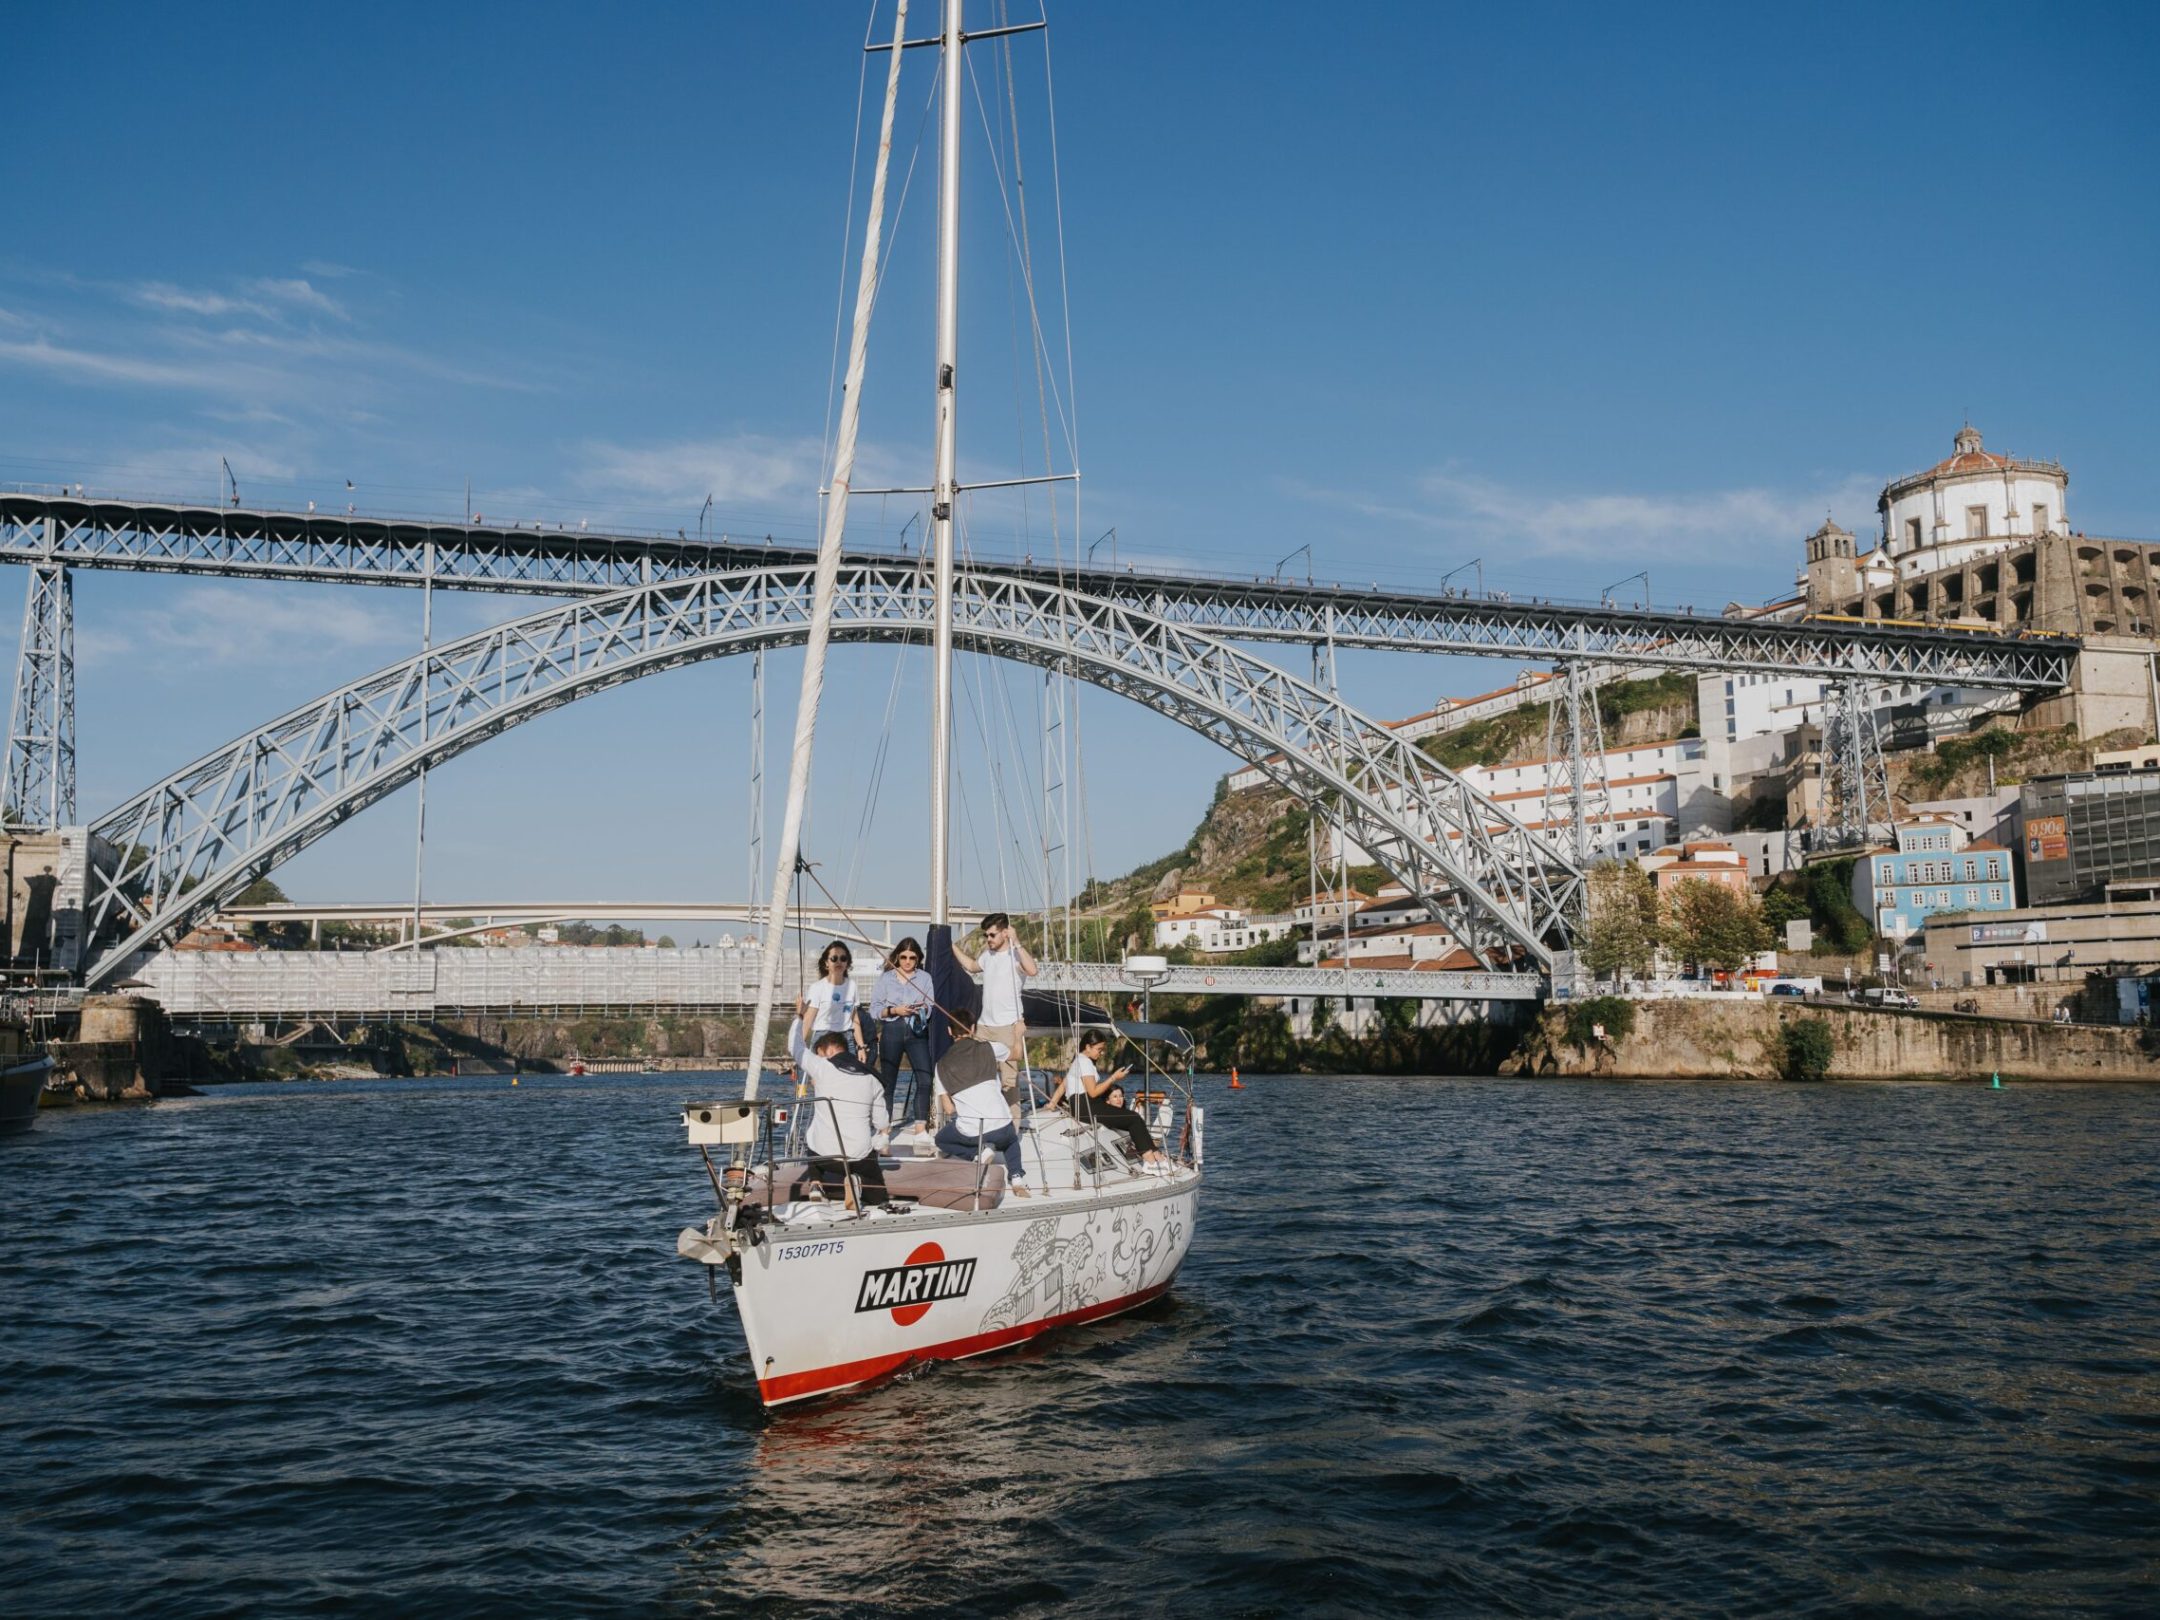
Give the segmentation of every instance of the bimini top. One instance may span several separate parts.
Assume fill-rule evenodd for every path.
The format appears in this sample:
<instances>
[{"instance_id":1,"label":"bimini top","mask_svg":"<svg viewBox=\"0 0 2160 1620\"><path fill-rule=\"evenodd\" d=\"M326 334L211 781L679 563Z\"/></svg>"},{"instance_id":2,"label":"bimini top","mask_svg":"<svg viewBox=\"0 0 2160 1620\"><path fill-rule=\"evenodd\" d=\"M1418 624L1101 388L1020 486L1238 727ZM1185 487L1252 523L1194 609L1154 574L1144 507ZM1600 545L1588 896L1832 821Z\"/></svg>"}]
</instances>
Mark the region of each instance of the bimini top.
<instances>
[{"instance_id":1,"label":"bimini top","mask_svg":"<svg viewBox=\"0 0 2160 1620\"><path fill-rule=\"evenodd\" d=\"M1171 1024L1117 1019L1104 1009L1073 997L1047 992L1023 992L1023 1011L1030 1036L1050 1036L1075 1033L1084 1028L1103 1028L1132 1041L1160 1041L1181 1052L1191 1051L1194 1043L1187 1030Z\"/></svg>"}]
</instances>

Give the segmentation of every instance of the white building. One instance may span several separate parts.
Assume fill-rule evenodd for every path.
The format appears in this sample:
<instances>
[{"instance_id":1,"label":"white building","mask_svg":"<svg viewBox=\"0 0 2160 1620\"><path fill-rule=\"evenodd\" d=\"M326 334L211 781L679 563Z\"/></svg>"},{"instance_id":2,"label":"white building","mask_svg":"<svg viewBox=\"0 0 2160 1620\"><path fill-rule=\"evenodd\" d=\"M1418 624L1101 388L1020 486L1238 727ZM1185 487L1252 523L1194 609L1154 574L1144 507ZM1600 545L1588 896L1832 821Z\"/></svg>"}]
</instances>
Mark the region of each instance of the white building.
<instances>
[{"instance_id":1,"label":"white building","mask_svg":"<svg viewBox=\"0 0 2160 1620\"><path fill-rule=\"evenodd\" d=\"M1556 677L1554 671L1523 668L1511 684L1487 693L1461 699L1441 698L1434 709L1402 719L1384 722L1399 738L1413 742L1429 736L1441 734L1550 700L1549 687ZM1592 686L1601 686L1616 681L1654 678L1665 672L1661 669L1613 664L1592 664L1587 673ZM1227 787L1234 792L1257 788L1273 780L1260 765L1248 765L1228 775Z\"/></svg>"},{"instance_id":2,"label":"white building","mask_svg":"<svg viewBox=\"0 0 2160 1620\"><path fill-rule=\"evenodd\" d=\"M1882 546L1901 577L1934 572L2057 531L2067 532L2066 499L2067 476L2061 464L2016 459L1984 451L1981 434L1968 423L1955 436L1952 456L1925 471L1893 481L1883 490L1877 506L1882 519Z\"/></svg>"},{"instance_id":3,"label":"white building","mask_svg":"<svg viewBox=\"0 0 2160 1620\"><path fill-rule=\"evenodd\" d=\"M1591 813L1593 859L1622 859L1648 852L1677 837L1683 828L1721 830L1730 824L1729 782L1707 759L1704 741L1700 737L1646 742L1604 751L1604 807ZM1568 814L1568 762L1541 758L1507 765L1465 767L1460 777L1564 853L1571 853ZM1364 864L1370 857L1353 843L1345 856L1351 864ZM1333 859L1335 838L1330 830L1328 858Z\"/></svg>"},{"instance_id":4,"label":"white building","mask_svg":"<svg viewBox=\"0 0 2160 1620\"><path fill-rule=\"evenodd\" d=\"M1187 889L1156 910L1154 941L1156 948L1189 948L1207 955L1234 952L1286 937L1295 926L1291 916L1249 916L1238 908L1217 903L1212 895Z\"/></svg>"}]
</instances>

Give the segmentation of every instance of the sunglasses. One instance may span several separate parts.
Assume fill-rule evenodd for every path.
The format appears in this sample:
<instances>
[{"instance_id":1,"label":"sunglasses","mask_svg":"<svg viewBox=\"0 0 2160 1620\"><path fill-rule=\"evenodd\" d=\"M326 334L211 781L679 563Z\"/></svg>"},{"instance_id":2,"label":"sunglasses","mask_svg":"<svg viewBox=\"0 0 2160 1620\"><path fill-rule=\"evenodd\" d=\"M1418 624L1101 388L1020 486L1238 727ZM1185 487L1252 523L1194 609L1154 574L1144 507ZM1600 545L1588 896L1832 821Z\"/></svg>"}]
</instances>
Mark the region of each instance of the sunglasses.
<instances>
[{"instance_id":1,"label":"sunglasses","mask_svg":"<svg viewBox=\"0 0 2160 1620\"><path fill-rule=\"evenodd\" d=\"M904 952L897 955L896 960L903 961L919 961L921 958L916 953L908 952Z\"/></svg>"}]
</instances>

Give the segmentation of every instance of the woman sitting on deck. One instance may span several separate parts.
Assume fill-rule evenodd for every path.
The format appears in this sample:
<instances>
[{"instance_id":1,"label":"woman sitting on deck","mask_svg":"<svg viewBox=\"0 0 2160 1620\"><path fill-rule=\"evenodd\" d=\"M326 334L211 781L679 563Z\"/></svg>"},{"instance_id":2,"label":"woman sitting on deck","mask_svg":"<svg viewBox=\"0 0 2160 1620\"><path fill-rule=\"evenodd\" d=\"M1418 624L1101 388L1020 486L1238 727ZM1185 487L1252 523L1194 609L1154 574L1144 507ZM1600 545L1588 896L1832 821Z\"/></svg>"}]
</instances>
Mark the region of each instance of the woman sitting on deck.
<instances>
[{"instance_id":1,"label":"woman sitting on deck","mask_svg":"<svg viewBox=\"0 0 2160 1620\"><path fill-rule=\"evenodd\" d=\"M1098 1061L1107 1047L1108 1036L1101 1029L1089 1029L1080 1034L1078 1051L1052 1099L1053 1106L1062 1102L1075 1118L1109 1126L1123 1134L1144 1163L1165 1163L1146 1123L1138 1113L1111 1100L1110 1091L1130 1073L1130 1066L1117 1068L1107 1078L1100 1073Z\"/></svg>"}]
</instances>

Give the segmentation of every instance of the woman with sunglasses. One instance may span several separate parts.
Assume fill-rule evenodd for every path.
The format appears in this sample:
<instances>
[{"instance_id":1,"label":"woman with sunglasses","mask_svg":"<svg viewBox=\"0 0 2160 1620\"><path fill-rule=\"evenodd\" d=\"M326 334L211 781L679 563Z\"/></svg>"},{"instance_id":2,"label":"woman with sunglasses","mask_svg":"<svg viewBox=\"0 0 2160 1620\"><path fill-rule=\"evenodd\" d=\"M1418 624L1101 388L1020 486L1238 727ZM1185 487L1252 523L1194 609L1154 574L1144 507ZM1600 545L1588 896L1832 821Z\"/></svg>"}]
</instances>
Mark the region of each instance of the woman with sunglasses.
<instances>
[{"instance_id":1,"label":"woman with sunglasses","mask_svg":"<svg viewBox=\"0 0 2160 1620\"><path fill-rule=\"evenodd\" d=\"M829 1031L843 1035L855 1056L866 1064L870 1057L854 986L849 976L852 968L852 951L841 941L832 941L819 958L820 978L798 997L796 1012L803 1047L814 1051L818 1034Z\"/></svg>"},{"instance_id":2,"label":"woman with sunglasses","mask_svg":"<svg viewBox=\"0 0 2160 1620\"><path fill-rule=\"evenodd\" d=\"M877 1034L877 1067L888 1107L896 1124L907 1118L928 1123L932 1067L928 1041L930 1019L934 1006L934 988L920 944L910 936L895 946L873 987L870 1000L870 1015ZM904 1113L894 1106L901 1057L906 1056L911 1078L911 1098Z\"/></svg>"}]
</instances>

